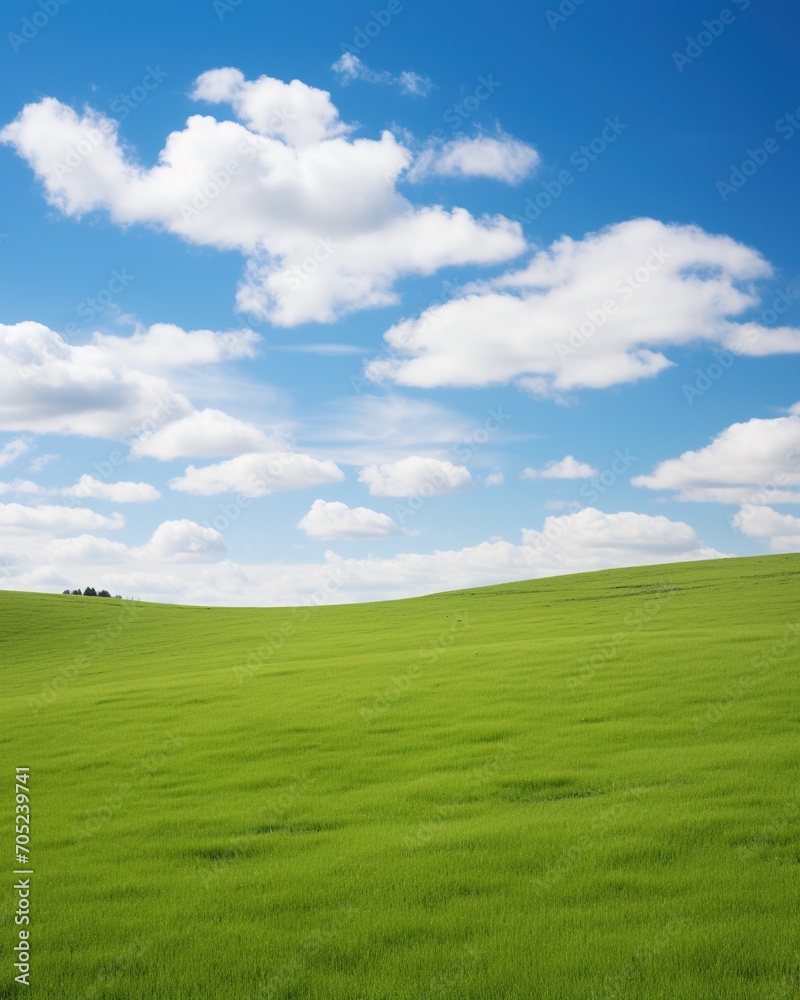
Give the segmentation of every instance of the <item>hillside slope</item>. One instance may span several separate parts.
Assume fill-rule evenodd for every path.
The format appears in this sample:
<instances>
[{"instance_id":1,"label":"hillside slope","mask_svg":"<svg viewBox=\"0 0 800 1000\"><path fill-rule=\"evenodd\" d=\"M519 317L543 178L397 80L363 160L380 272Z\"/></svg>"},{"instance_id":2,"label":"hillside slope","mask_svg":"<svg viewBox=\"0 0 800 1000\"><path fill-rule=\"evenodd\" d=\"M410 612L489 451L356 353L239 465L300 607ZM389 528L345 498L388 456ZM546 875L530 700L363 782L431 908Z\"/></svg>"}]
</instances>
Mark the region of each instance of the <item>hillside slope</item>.
<instances>
[{"instance_id":1,"label":"hillside slope","mask_svg":"<svg viewBox=\"0 0 800 1000\"><path fill-rule=\"evenodd\" d=\"M299 609L208 609L0 591L0 662L3 672L2 737L9 804L15 766L30 766L32 998L231 998L545 998L620 997L651 1000L795 997L800 980L800 554L605 571L378 604ZM17 941L9 892L4 895L4 953ZM0 998L19 993L6 969ZM10 817L5 828L9 871L13 836Z\"/></svg>"}]
</instances>

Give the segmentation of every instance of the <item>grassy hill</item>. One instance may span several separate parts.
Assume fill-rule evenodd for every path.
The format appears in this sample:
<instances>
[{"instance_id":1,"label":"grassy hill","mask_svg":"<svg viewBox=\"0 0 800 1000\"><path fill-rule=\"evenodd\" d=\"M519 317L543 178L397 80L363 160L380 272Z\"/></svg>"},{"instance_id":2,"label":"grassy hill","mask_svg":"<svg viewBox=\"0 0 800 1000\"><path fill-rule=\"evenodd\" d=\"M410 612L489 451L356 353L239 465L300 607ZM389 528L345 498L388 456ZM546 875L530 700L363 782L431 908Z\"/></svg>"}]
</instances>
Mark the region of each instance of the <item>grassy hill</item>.
<instances>
[{"instance_id":1,"label":"grassy hill","mask_svg":"<svg viewBox=\"0 0 800 1000\"><path fill-rule=\"evenodd\" d=\"M302 609L208 609L0 591L6 871L11 871L14 766L30 766L32 1000L315 997L323 1000L453 998L627 998L685 1000L797 997L800 975L800 555L785 555L599 572L386 603ZM5 874L2 997L23 995L12 976L13 876Z\"/></svg>"}]
</instances>

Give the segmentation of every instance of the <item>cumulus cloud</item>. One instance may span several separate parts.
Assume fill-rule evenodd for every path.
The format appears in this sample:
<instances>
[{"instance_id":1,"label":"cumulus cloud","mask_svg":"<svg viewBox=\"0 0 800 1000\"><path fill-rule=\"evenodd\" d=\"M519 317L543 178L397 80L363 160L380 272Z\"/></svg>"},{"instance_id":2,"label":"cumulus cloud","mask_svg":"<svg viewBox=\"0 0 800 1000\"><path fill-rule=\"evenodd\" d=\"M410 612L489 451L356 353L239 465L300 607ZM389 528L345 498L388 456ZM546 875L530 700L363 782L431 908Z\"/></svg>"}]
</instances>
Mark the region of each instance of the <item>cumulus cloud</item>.
<instances>
[{"instance_id":1,"label":"cumulus cloud","mask_svg":"<svg viewBox=\"0 0 800 1000\"><path fill-rule=\"evenodd\" d=\"M344 539L353 540L384 537L398 534L400 529L389 516L364 507L349 508L346 504L339 502L327 502L319 498L313 504L310 510L298 523L298 527L310 537L318 539Z\"/></svg>"},{"instance_id":2,"label":"cumulus cloud","mask_svg":"<svg viewBox=\"0 0 800 1000\"><path fill-rule=\"evenodd\" d=\"M412 204L396 187L413 160L410 151L388 130L377 139L351 137L352 127L341 121L328 93L295 80L288 83L265 76L248 82L235 67L207 71L196 80L193 99L230 105L238 122L196 113L169 135L155 165L147 168L129 155L118 135L118 123L89 108L81 113L49 96L29 105L0 134L35 171L49 203L71 218L102 209L120 226L140 223L162 228L194 244L237 250L245 256L245 273L237 293L238 308L279 325L291 326L310 321L327 322L353 311L397 302L396 279L412 274L429 275L446 266L507 262L525 249L520 225L501 216L477 219L464 209Z\"/></svg>"},{"instance_id":3,"label":"cumulus cloud","mask_svg":"<svg viewBox=\"0 0 800 1000\"><path fill-rule=\"evenodd\" d=\"M781 514L767 506L749 505L739 510L733 517L732 522L743 534L768 541L772 550L777 552L800 551L800 518L787 514Z\"/></svg>"},{"instance_id":4,"label":"cumulus cloud","mask_svg":"<svg viewBox=\"0 0 800 1000\"><path fill-rule=\"evenodd\" d=\"M209 495L225 492L236 492L247 497L256 497L278 492L303 489L344 480L344 474L331 460L319 461L305 454L289 452L244 454L223 462L201 467L189 466L183 476L173 478L169 484L171 489L194 494Z\"/></svg>"},{"instance_id":5,"label":"cumulus cloud","mask_svg":"<svg viewBox=\"0 0 800 1000\"><path fill-rule=\"evenodd\" d=\"M224 538L216 529L185 519L162 522L143 546L133 546L88 534L66 538L57 538L49 541L43 551L44 559L67 566L112 565L121 569L126 583L148 569L159 570L187 563L192 564L217 561L225 555L227 548Z\"/></svg>"},{"instance_id":6,"label":"cumulus cloud","mask_svg":"<svg viewBox=\"0 0 800 1000\"><path fill-rule=\"evenodd\" d=\"M776 331L758 324L736 320L759 304L754 282L771 276L771 267L756 251L725 236L712 235L695 226L671 225L650 219L635 219L574 240L565 236L533 256L527 268L463 290L460 296L427 309L419 318L401 321L384 334L391 353L369 363L366 377L416 387L482 386L512 382L535 394L557 397L578 388L602 388L652 377L673 364L664 350L702 340L744 354L756 343L760 353L800 352L800 329Z\"/></svg>"},{"instance_id":7,"label":"cumulus cloud","mask_svg":"<svg viewBox=\"0 0 800 1000\"><path fill-rule=\"evenodd\" d=\"M645 562L673 561L677 559L708 558L722 554L703 545L692 528L684 522L674 522L662 515L654 516L625 511L615 514L606 514L589 506L575 513L560 517L548 517L541 531L523 531L523 544L545 551L554 537L563 557L567 554L580 565L622 565L625 553L634 554Z\"/></svg>"},{"instance_id":8,"label":"cumulus cloud","mask_svg":"<svg viewBox=\"0 0 800 1000\"><path fill-rule=\"evenodd\" d=\"M217 409L205 409L181 418L142 435L132 443L131 452L135 457L150 456L164 461L180 457L197 458L210 458L239 455L246 452L267 451L276 442L253 425L237 419Z\"/></svg>"},{"instance_id":9,"label":"cumulus cloud","mask_svg":"<svg viewBox=\"0 0 800 1000\"><path fill-rule=\"evenodd\" d=\"M30 444L24 439L18 438L9 442L0 449L0 467L13 463L18 458L29 450Z\"/></svg>"},{"instance_id":10,"label":"cumulus cloud","mask_svg":"<svg viewBox=\"0 0 800 1000\"><path fill-rule=\"evenodd\" d=\"M100 354L132 368L153 373L165 373L174 369L183 369L198 365L212 365L231 360L254 357L259 336L251 330L231 330L222 332L207 330L186 331L173 324L157 323L146 329L141 329L127 337L95 333L91 341Z\"/></svg>"},{"instance_id":11,"label":"cumulus cloud","mask_svg":"<svg viewBox=\"0 0 800 1000\"><path fill-rule=\"evenodd\" d=\"M570 454L561 459L548 462L543 469L539 470L529 467L523 469L522 479L535 479L539 478L550 479L586 479L598 474L597 470L588 464L577 460Z\"/></svg>"},{"instance_id":12,"label":"cumulus cloud","mask_svg":"<svg viewBox=\"0 0 800 1000\"><path fill-rule=\"evenodd\" d=\"M503 472L495 472L487 475L484 480L484 485L487 487L492 487L503 486L505 479Z\"/></svg>"},{"instance_id":13,"label":"cumulus cloud","mask_svg":"<svg viewBox=\"0 0 800 1000\"><path fill-rule=\"evenodd\" d=\"M44 489L34 482L18 478L10 483L0 482L0 493L6 493L10 492L21 493L36 494L46 492Z\"/></svg>"},{"instance_id":14,"label":"cumulus cloud","mask_svg":"<svg viewBox=\"0 0 800 1000\"><path fill-rule=\"evenodd\" d=\"M754 504L800 502L800 414L770 419L755 418L743 423L735 423L724 430L707 446L696 451L687 451L679 457L661 462L651 474L637 476L631 480L634 486L678 491L676 499L684 501Z\"/></svg>"},{"instance_id":15,"label":"cumulus cloud","mask_svg":"<svg viewBox=\"0 0 800 1000\"><path fill-rule=\"evenodd\" d=\"M218 409L196 410L188 399L169 381L173 373L214 366L217 383L223 362L252 357L258 337L250 331L187 331L169 324L156 324L129 337L95 334L88 344L73 345L49 328L31 321L8 326L0 324L0 429L92 436L127 441L133 457L178 458L217 458L257 451L289 450L284 434L265 432ZM17 439L0 452L0 465L21 453L24 439ZM30 467L38 471L52 456L44 456Z\"/></svg>"},{"instance_id":16,"label":"cumulus cloud","mask_svg":"<svg viewBox=\"0 0 800 1000\"><path fill-rule=\"evenodd\" d=\"M56 533L71 530L121 529L125 522L121 515L116 513L109 517L98 514L86 508L51 505L32 507L17 503L0 503L0 528L22 529L46 533Z\"/></svg>"},{"instance_id":17,"label":"cumulus cloud","mask_svg":"<svg viewBox=\"0 0 800 1000\"><path fill-rule=\"evenodd\" d=\"M224 539L220 532L209 526L203 526L187 519L162 522L158 527L144 550L145 555L172 560L205 560L218 558L225 553L227 547Z\"/></svg>"},{"instance_id":18,"label":"cumulus cloud","mask_svg":"<svg viewBox=\"0 0 800 1000\"><path fill-rule=\"evenodd\" d=\"M408 175L410 180L418 181L430 176L461 178L480 177L494 179L511 184L517 184L533 173L540 161L539 153L531 145L500 132L496 138L483 135L473 137L460 137L428 147L418 156Z\"/></svg>"},{"instance_id":19,"label":"cumulus cloud","mask_svg":"<svg viewBox=\"0 0 800 1000\"><path fill-rule=\"evenodd\" d=\"M416 97L423 97L428 95L434 87L433 81L429 78L415 72L407 70L395 75L387 71L376 71L370 68L354 53L346 52L332 64L331 68L337 75L341 84L346 85L355 81L361 81L380 85L395 86L404 94Z\"/></svg>"},{"instance_id":20,"label":"cumulus cloud","mask_svg":"<svg viewBox=\"0 0 800 1000\"><path fill-rule=\"evenodd\" d=\"M12 325L0 324L0 429L44 433L73 434L116 439L152 431L168 422L190 416L195 412L188 399L173 388L163 373L168 369L216 362L251 355L254 335L248 332L217 334L210 331L184 331L161 323L129 338L95 335L88 344L73 345L43 324L26 321Z\"/></svg>"},{"instance_id":21,"label":"cumulus cloud","mask_svg":"<svg viewBox=\"0 0 800 1000\"><path fill-rule=\"evenodd\" d=\"M416 456L410 456L397 462L364 467L359 472L359 481L368 485L370 494L376 496L408 497L414 495L426 497L437 496L469 489L473 486L473 481L468 469L439 459Z\"/></svg>"},{"instance_id":22,"label":"cumulus cloud","mask_svg":"<svg viewBox=\"0 0 800 1000\"><path fill-rule=\"evenodd\" d=\"M93 498L111 501L117 503L143 503L155 501L162 496L156 488L149 484L141 482L122 482L110 483L99 480L85 473L73 486L60 490L62 494L83 499Z\"/></svg>"},{"instance_id":23,"label":"cumulus cloud","mask_svg":"<svg viewBox=\"0 0 800 1000\"><path fill-rule=\"evenodd\" d=\"M87 565L97 586L145 598L197 604L288 605L384 599L595 569L713 558L725 555L705 545L687 524L626 511L611 515L589 508L572 515L547 518L540 529L525 530L519 543L495 539L461 549L428 553L407 552L388 558L345 559L330 551L321 562L297 563L237 564L223 558L219 538L197 534L200 526L185 530L165 529L160 564L147 545L125 552L103 546L92 552L86 539L67 547L67 557L47 542L39 550L21 549L17 554L17 563L5 585L19 589L52 590L68 585L83 565L78 557L85 551L90 554ZM186 558L174 560L170 554L176 535L184 540L177 545Z\"/></svg>"},{"instance_id":24,"label":"cumulus cloud","mask_svg":"<svg viewBox=\"0 0 800 1000\"><path fill-rule=\"evenodd\" d=\"M130 557L132 550L124 543L88 534L66 538L56 538L49 542L46 549L48 559L66 565L84 565L88 566L123 563Z\"/></svg>"}]
</instances>

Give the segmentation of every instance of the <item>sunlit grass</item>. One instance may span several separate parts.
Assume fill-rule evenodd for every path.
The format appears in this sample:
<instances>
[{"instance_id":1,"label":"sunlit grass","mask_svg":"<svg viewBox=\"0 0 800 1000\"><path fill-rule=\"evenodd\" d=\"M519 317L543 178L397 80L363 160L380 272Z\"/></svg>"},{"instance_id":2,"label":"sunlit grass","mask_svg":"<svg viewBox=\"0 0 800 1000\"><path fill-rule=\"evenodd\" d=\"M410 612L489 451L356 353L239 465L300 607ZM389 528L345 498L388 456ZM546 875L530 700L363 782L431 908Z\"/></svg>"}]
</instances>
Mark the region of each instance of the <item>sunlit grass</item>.
<instances>
[{"instance_id":1,"label":"sunlit grass","mask_svg":"<svg viewBox=\"0 0 800 1000\"><path fill-rule=\"evenodd\" d=\"M0 658L4 672L2 737L9 804L15 764L32 768L32 999L314 998L626 998L688 1000L795 997L800 983L800 556L771 556L594 573L382 604L293 610L185 608L62 596L0 593ZM8 875L3 997L17 996L9 956L15 933Z\"/></svg>"}]
</instances>

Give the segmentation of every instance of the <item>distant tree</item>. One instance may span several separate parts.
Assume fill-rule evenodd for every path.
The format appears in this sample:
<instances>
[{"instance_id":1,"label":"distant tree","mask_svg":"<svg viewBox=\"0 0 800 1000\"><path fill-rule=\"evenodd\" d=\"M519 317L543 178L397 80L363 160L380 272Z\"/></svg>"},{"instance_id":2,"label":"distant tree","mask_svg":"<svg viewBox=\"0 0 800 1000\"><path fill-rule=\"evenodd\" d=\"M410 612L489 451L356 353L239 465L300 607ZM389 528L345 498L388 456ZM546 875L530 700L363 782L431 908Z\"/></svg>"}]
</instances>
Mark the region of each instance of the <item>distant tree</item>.
<instances>
[{"instance_id":1,"label":"distant tree","mask_svg":"<svg viewBox=\"0 0 800 1000\"><path fill-rule=\"evenodd\" d=\"M110 592L106 590L102 590L98 592L97 596L100 597L106 598L110 598L111 596Z\"/></svg>"},{"instance_id":2,"label":"distant tree","mask_svg":"<svg viewBox=\"0 0 800 1000\"><path fill-rule=\"evenodd\" d=\"M72 592L68 589L65 589L62 593L65 595L70 595L71 593Z\"/></svg>"},{"instance_id":3,"label":"distant tree","mask_svg":"<svg viewBox=\"0 0 800 1000\"><path fill-rule=\"evenodd\" d=\"M72 595L80 596L83 594L82 593L80 589L76 589L72 591Z\"/></svg>"},{"instance_id":4,"label":"distant tree","mask_svg":"<svg viewBox=\"0 0 800 1000\"><path fill-rule=\"evenodd\" d=\"M97 595L96 589L92 587L88 587L83 591L83 596L92 596L96 597Z\"/></svg>"},{"instance_id":5,"label":"distant tree","mask_svg":"<svg viewBox=\"0 0 800 1000\"><path fill-rule=\"evenodd\" d=\"M115 594L115 599L117 599L121 600L122 599L122 595L117 594L116 596Z\"/></svg>"}]
</instances>

